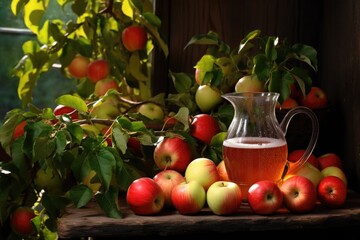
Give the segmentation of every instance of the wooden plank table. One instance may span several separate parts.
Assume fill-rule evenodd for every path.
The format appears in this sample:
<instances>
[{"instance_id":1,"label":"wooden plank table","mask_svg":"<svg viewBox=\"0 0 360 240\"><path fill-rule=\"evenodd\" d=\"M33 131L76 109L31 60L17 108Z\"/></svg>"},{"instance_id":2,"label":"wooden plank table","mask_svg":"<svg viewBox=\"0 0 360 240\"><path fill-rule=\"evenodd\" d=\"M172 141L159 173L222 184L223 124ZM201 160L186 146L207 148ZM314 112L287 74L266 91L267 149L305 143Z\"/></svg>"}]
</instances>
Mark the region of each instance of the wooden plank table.
<instances>
[{"instance_id":1,"label":"wooden plank table","mask_svg":"<svg viewBox=\"0 0 360 240\"><path fill-rule=\"evenodd\" d=\"M254 232L290 230L304 231L323 230L341 230L345 229L358 232L354 239L360 239L360 194L349 190L347 201L343 207L338 209L327 209L319 203L311 213L301 214L296 214L290 213L285 209L280 209L276 214L269 216L264 216L253 214L247 205L242 206L236 214L229 216L218 216L214 214L206 207L198 213L194 215L182 215L173 210L168 210L164 209L159 215L153 216L137 216L127 207L124 199L121 200L121 210L123 214L123 219L114 219L106 217L102 211L95 202L91 202L88 206L80 209L72 208L67 208L65 214L58 220L58 234L60 239L73 239L83 237L103 238L112 237L123 237L120 239L125 239L125 237L162 236L202 235L205 233L212 235L221 234L231 234L235 232Z\"/></svg>"}]
</instances>

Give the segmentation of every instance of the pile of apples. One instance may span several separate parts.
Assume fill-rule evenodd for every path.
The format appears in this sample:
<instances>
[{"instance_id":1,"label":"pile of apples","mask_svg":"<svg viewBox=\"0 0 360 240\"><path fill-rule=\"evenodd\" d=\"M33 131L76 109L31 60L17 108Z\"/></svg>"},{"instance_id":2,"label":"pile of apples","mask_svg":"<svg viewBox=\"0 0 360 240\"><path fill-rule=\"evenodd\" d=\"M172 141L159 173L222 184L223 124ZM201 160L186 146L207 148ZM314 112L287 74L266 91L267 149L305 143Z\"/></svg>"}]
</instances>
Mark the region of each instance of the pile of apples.
<instances>
[{"instance_id":1,"label":"pile of apples","mask_svg":"<svg viewBox=\"0 0 360 240\"><path fill-rule=\"evenodd\" d=\"M216 165L211 159L202 157L187 160L181 165L181 160L177 160L171 164L165 164L158 153L164 151L164 145L157 145L154 154L154 161L161 170L153 177L142 177L137 179L130 184L126 196L127 205L136 215L156 215L164 209L172 209L181 214L187 215L196 214L207 206L215 215L229 215L241 213L241 205L245 203L255 214L266 215L274 214L284 208L293 213L306 213L312 211L318 204L330 209L339 208L345 203L347 196L347 180L339 156L334 153L326 153L317 158L313 153L306 163L296 171L286 175L280 184L265 179L252 184L247 193L247 199L244 199L240 187L235 183L229 180L223 160ZM295 162L301 157L305 150L299 149L289 153L289 161ZM181 145L181 139L175 137L166 139ZM188 153L185 150L179 159L185 159Z\"/></svg>"}]
</instances>

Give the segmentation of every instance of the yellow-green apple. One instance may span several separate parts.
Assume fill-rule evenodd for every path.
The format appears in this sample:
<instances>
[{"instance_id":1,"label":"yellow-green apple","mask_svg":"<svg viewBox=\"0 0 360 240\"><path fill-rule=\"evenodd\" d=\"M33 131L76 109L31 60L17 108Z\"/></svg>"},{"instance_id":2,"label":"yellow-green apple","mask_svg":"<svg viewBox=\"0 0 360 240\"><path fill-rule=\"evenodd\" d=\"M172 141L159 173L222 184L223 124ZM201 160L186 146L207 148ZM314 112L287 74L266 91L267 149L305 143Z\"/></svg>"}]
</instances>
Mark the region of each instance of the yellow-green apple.
<instances>
[{"instance_id":1,"label":"yellow-green apple","mask_svg":"<svg viewBox=\"0 0 360 240\"><path fill-rule=\"evenodd\" d=\"M219 124L215 117L209 114L203 113L202 114L198 114L193 117L190 124L190 135L195 138L206 144L210 144L213 137L215 135L220 132L220 129Z\"/></svg>"},{"instance_id":2,"label":"yellow-green apple","mask_svg":"<svg viewBox=\"0 0 360 240\"><path fill-rule=\"evenodd\" d=\"M122 31L122 37L121 35L123 45L127 50L131 52L143 49L146 45L147 41L147 33L144 27L143 27L139 25L131 25L127 27Z\"/></svg>"},{"instance_id":3,"label":"yellow-green apple","mask_svg":"<svg viewBox=\"0 0 360 240\"><path fill-rule=\"evenodd\" d=\"M157 104L151 102L147 102L147 103L142 104L139 106L137 111L141 114L148 118L152 120L158 120L162 121L163 120L165 116L163 108Z\"/></svg>"},{"instance_id":4,"label":"yellow-green apple","mask_svg":"<svg viewBox=\"0 0 360 240\"><path fill-rule=\"evenodd\" d=\"M41 168L37 171L34 179L34 183L38 191L43 190L44 190L51 193L61 193L62 191L62 180L60 176L56 170L49 166L45 169Z\"/></svg>"},{"instance_id":5,"label":"yellow-green apple","mask_svg":"<svg viewBox=\"0 0 360 240\"><path fill-rule=\"evenodd\" d=\"M129 207L135 214L140 215L154 215L158 213L163 209L165 202L165 197L164 193L159 185L155 181L155 180L149 177L140 177L132 182L129 186L126 193L126 200Z\"/></svg>"},{"instance_id":6,"label":"yellow-green apple","mask_svg":"<svg viewBox=\"0 0 360 240\"><path fill-rule=\"evenodd\" d=\"M165 197L165 206L167 207L171 207L173 206L171 198L171 194L173 187L185 181L185 180L184 176L180 173L174 170L167 169L161 171L156 174L153 178L163 190Z\"/></svg>"},{"instance_id":7,"label":"yellow-green apple","mask_svg":"<svg viewBox=\"0 0 360 240\"><path fill-rule=\"evenodd\" d=\"M317 190L313 183L307 178L303 176L294 175L286 180L280 185L280 189L283 194L283 201L284 205L290 212L297 213L305 213L309 212L313 210L316 204L317 200Z\"/></svg>"},{"instance_id":8,"label":"yellow-green apple","mask_svg":"<svg viewBox=\"0 0 360 240\"><path fill-rule=\"evenodd\" d=\"M210 186L215 182L220 180L220 176L217 170L217 166L214 161L208 158L204 157L200 157L195 159L194 159L190 162L186 168L184 176L187 181L196 181L200 183L206 191L207 191Z\"/></svg>"},{"instance_id":9,"label":"yellow-green apple","mask_svg":"<svg viewBox=\"0 0 360 240\"><path fill-rule=\"evenodd\" d=\"M212 87L209 85L200 85L197 89L195 95L195 100L196 104L203 113L208 112L218 105L218 104L222 102L223 99L222 99L220 90L216 87Z\"/></svg>"},{"instance_id":10,"label":"yellow-green apple","mask_svg":"<svg viewBox=\"0 0 360 240\"><path fill-rule=\"evenodd\" d=\"M283 195L278 185L274 181L266 180L261 180L252 184L248 190L247 196L247 200L251 210L256 214L265 215L273 214L280 209L283 205Z\"/></svg>"},{"instance_id":11,"label":"yellow-green apple","mask_svg":"<svg viewBox=\"0 0 360 240\"><path fill-rule=\"evenodd\" d=\"M322 205L323 204L325 207L332 208L338 208L342 206L346 201L347 197L347 187L343 180L338 177L334 176L325 176L319 184L317 189L318 195L318 199Z\"/></svg>"},{"instance_id":12,"label":"yellow-green apple","mask_svg":"<svg viewBox=\"0 0 360 240\"><path fill-rule=\"evenodd\" d=\"M68 66L67 69L71 76L78 79L82 78L87 77L88 66L90 62L90 60L86 57L80 55L76 55L72 60Z\"/></svg>"},{"instance_id":13,"label":"yellow-green apple","mask_svg":"<svg viewBox=\"0 0 360 240\"><path fill-rule=\"evenodd\" d=\"M119 91L120 91L120 88L118 83L115 79L111 78L107 78L100 80L95 84L94 93L97 97L102 97L108 90L113 89Z\"/></svg>"},{"instance_id":14,"label":"yellow-green apple","mask_svg":"<svg viewBox=\"0 0 360 240\"><path fill-rule=\"evenodd\" d=\"M347 178L345 173L341 168L334 166L330 166L321 170L321 174L322 173L324 177L329 176L336 176L343 180L346 185L347 185Z\"/></svg>"},{"instance_id":15,"label":"yellow-green apple","mask_svg":"<svg viewBox=\"0 0 360 240\"><path fill-rule=\"evenodd\" d=\"M296 149L292 151L288 154L288 160L291 162L296 162L304 155L306 150L304 149ZM312 152L306 161L311 164L315 167L318 168L318 163L317 158Z\"/></svg>"},{"instance_id":16,"label":"yellow-green apple","mask_svg":"<svg viewBox=\"0 0 360 240\"><path fill-rule=\"evenodd\" d=\"M291 173L286 174L283 180L284 181L289 178L295 175L302 176L306 177L307 178L313 183L315 187L317 187L319 183L324 176L323 175L319 169L315 167L311 164L307 162L305 162L302 166L295 171L289 172Z\"/></svg>"},{"instance_id":17,"label":"yellow-green apple","mask_svg":"<svg viewBox=\"0 0 360 240\"><path fill-rule=\"evenodd\" d=\"M99 128L92 124L86 123L82 123L84 124L80 124L80 126L83 130L86 136L96 137L97 136L101 134L101 130Z\"/></svg>"},{"instance_id":18,"label":"yellow-green apple","mask_svg":"<svg viewBox=\"0 0 360 240\"><path fill-rule=\"evenodd\" d=\"M183 138L179 136L174 136L172 137L166 137L161 140L156 145L154 149L153 158L156 166L161 170L169 169L178 171L179 173L183 173L192 159L193 159L193 152L191 147L189 143Z\"/></svg>"},{"instance_id":19,"label":"yellow-green apple","mask_svg":"<svg viewBox=\"0 0 360 240\"><path fill-rule=\"evenodd\" d=\"M318 109L327 106L328 102L327 94L326 94L322 88L316 86L312 86L310 90L307 94L306 96L302 96L299 101L300 101L300 105L306 106L307 107L311 109Z\"/></svg>"},{"instance_id":20,"label":"yellow-green apple","mask_svg":"<svg viewBox=\"0 0 360 240\"><path fill-rule=\"evenodd\" d=\"M109 64L106 59L99 59L89 63L87 71L87 76L90 80L91 82L95 83L99 81L108 77L110 71Z\"/></svg>"},{"instance_id":21,"label":"yellow-green apple","mask_svg":"<svg viewBox=\"0 0 360 240\"><path fill-rule=\"evenodd\" d=\"M79 119L79 115L77 110L71 107L60 104L61 105L57 105L54 109L53 112L56 117L58 117L62 115L66 114L70 116L72 120L76 120Z\"/></svg>"},{"instance_id":22,"label":"yellow-green apple","mask_svg":"<svg viewBox=\"0 0 360 240\"><path fill-rule=\"evenodd\" d=\"M225 181L230 181L230 180L227 173L224 160L222 160L217 164L217 168L220 178L220 180Z\"/></svg>"},{"instance_id":23,"label":"yellow-green apple","mask_svg":"<svg viewBox=\"0 0 360 240\"><path fill-rule=\"evenodd\" d=\"M171 197L174 208L181 214L186 215L193 214L197 213L202 210L205 205L206 201L206 191L200 183L196 181L186 181L179 184L174 187L171 193Z\"/></svg>"},{"instance_id":24,"label":"yellow-green apple","mask_svg":"<svg viewBox=\"0 0 360 240\"><path fill-rule=\"evenodd\" d=\"M99 100L96 102L94 104L90 110L90 113L91 117L95 118L104 119L115 119L118 115L119 117L120 112L115 102L110 99L104 100L106 101Z\"/></svg>"},{"instance_id":25,"label":"yellow-green apple","mask_svg":"<svg viewBox=\"0 0 360 240\"><path fill-rule=\"evenodd\" d=\"M213 213L217 215L228 215L236 213L239 209L242 202L242 193L240 187L236 183L229 181L216 181L210 186L206 192L206 201L208 206Z\"/></svg>"},{"instance_id":26,"label":"yellow-green apple","mask_svg":"<svg viewBox=\"0 0 360 240\"><path fill-rule=\"evenodd\" d=\"M331 166L335 166L341 169L343 169L342 161L340 157L337 154L333 153L325 153L317 158L318 166L319 169L321 170L327 167Z\"/></svg>"},{"instance_id":27,"label":"yellow-green apple","mask_svg":"<svg viewBox=\"0 0 360 240\"><path fill-rule=\"evenodd\" d=\"M13 133L13 139L15 140L21 136L24 135L25 131L25 127L27 124L28 123L24 120L25 121L22 121L18 124L16 126Z\"/></svg>"},{"instance_id":28,"label":"yellow-green apple","mask_svg":"<svg viewBox=\"0 0 360 240\"><path fill-rule=\"evenodd\" d=\"M31 221L36 215L33 209L29 207L25 206L20 206L14 210L10 216L10 226L13 232L19 235L26 237L31 235L35 233L35 229Z\"/></svg>"},{"instance_id":29,"label":"yellow-green apple","mask_svg":"<svg viewBox=\"0 0 360 240\"><path fill-rule=\"evenodd\" d=\"M264 82L258 79L256 75L245 75L238 80L235 86L235 92L260 92L264 91Z\"/></svg>"}]
</instances>

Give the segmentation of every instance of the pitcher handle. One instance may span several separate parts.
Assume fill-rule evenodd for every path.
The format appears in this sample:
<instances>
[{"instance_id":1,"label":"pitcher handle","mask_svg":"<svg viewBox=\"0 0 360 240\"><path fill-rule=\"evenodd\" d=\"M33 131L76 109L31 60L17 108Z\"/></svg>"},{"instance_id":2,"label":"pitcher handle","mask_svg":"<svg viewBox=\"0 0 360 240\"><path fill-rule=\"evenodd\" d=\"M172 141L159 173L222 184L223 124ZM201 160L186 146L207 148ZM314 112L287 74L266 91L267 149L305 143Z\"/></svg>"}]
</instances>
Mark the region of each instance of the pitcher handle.
<instances>
[{"instance_id":1,"label":"pitcher handle","mask_svg":"<svg viewBox=\"0 0 360 240\"><path fill-rule=\"evenodd\" d=\"M319 133L319 126L318 119L315 113L310 109L306 107L302 106L298 106L289 110L287 114L285 115L280 124L280 128L281 128L284 134L286 134L290 121L296 114L300 114L301 113L305 114L311 119L312 127L312 134L308 145L304 153L298 161L294 162L287 161L287 168L284 173L283 176L285 176L285 174L293 172L299 169L308 159L312 153L316 145Z\"/></svg>"}]
</instances>

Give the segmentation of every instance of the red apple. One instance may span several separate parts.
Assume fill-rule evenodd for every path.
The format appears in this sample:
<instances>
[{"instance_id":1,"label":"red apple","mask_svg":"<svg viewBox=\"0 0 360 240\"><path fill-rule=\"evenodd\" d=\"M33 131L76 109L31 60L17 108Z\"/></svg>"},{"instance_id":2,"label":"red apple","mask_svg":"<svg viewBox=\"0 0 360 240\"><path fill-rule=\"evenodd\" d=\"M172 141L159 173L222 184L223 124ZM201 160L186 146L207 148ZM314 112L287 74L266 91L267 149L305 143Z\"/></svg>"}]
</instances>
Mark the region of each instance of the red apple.
<instances>
[{"instance_id":1,"label":"red apple","mask_svg":"<svg viewBox=\"0 0 360 240\"><path fill-rule=\"evenodd\" d=\"M74 57L74 58L68 66L67 68L71 76L79 79L87 76L88 66L90 62L90 60L86 57L79 55L78 55Z\"/></svg>"},{"instance_id":2,"label":"red apple","mask_svg":"<svg viewBox=\"0 0 360 240\"><path fill-rule=\"evenodd\" d=\"M343 169L342 161L340 157L337 154L333 153L327 153L322 155L317 158L318 166L319 169L321 170L327 167L332 166L339 167L337 168Z\"/></svg>"},{"instance_id":3,"label":"red apple","mask_svg":"<svg viewBox=\"0 0 360 240\"><path fill-rule=\"evenodd\" d=\"M188 181L198 181L204 188L206 192L210 186L215 182L220 180L220 176L217 170L217 166L214 161L208 158L203 157L199 157L191 161L188 165L185 171L185 179Z\"/></svg>"},{"instance_id":4,"label":"red apple","mask_svg":"<svg viewBox=\"0 0 360 240\"><path fill-rule=\"evenodd\" d=\"M251 185L248 191L247 197L248 199L248 203L252 211L257 214L266 215L272 214L276 212L283 204L283 195L279 187L275 182L268 180L261 180Z\"/></svg>"},{"instance_id":5,"label":"red apple","mask_svg":"<svg viewBox=\"0 0 360 240\"><path fill-rule=\"evenodd\" d=\"M235 92L263 92L264 90L264 83L260 80L258 79L256 75L245 75L238 80L235 86Z\"/></svg>"},{"instance_id":6,"label":"red apple","mask_svg":"<svg viewBox=\"0 0 360 240\"><path fill-rule=\"evenodd\" d=\"M35 233L35 229L32 224L31 220L36 216L33 209L32 208L23 206L24 207L19 207L11 214L10 219L10 225L13 232L19 235L24 236L28 236L34 233Z\"/></svg>"},{"instance_id":7,"label":"red apple","mask_svg":"<svg viewBox=\"0 0 360 240\"><path fill-rule=\"evenodd\" d=\"M290 97L288 97L288 98L284 100L282 104L279 103L275 106L279 109L291 109L298 106L299 105L297 101L294 99Z\"/></svg>"},{"instance_id":8,"label":"red apple","mask_svg":"<svg viewBox=\"0 0 360 240\"><path fill-rule=\"evenodd\" d=\"M195 100L196 104L203 113L208 112L217 106L224 99L221 97L221 93L220 90L216 87L212 87L209 85L200 85L197 89L195 95Z\"/></svg>"},{"instance_id":9,"label":"red apple","mask_svg":"<svg viewBox=\"0 0 360 240\"><path fill-rule=\"evenodd\" d=\"M325 206L329 208L338 208L342 206L345 202L347 197L347 185L345 184L343 180L338 177L334 176L328 176L323 178L321 182L319 184L317 189L318 193L318 200Z\"/></svg>"},{"instance_id":10,"label":"red apple","mask_svg":"<svg viewBox=\"0 0 360 240\"><path fill-rule=\"evenodd\" d=\"M161 170L170 169L175 170L181 173L183 173L192 159L193 157L192 150L189 143L184 139L178 136L172 137L166 137L161 140L155 147L153 155L154 161L157 167Z\"/></svg>"},{"instance_id":11,"label":"red apple","mask_svg":"<svg viewBox=\"0 0 360 240\"><path fill-rule=\"evenodd\" d=\"M127 146L130 151L130 152L139 157L141 157L143 155L142 150L141 143L137 137L136 137L133 136L128 139Z\"/></svg>"},{"instance_id":12,"label":"red apple","mask_svg":"<svg viewBox=\"0 0 360 240\"><path fill-rule=\"evenodd\" d=\"M174 187L171 194L172 203L176 210L181 214L186 215L198 213L205 206L206 200L206 191L200 183L196 181L186 181L179 184Z\"/></svg>"},{"instance_id":13,"label":"red apple","mask_svg":"<svg viewBox=\"0 0 360 240\"><path fill-rule=\"evenodd\" d=\"M161 188L152 178L146 177L140 177L132 182L127 189L126 198L127 203L133 212L138 215L153 215L159 213L163 208L165 201L165 197L164 193Z\"/></svg>"},{"instance_id":14,"label":"red apple","mask_svg":"<svg viewBox=\"0 0 360 240\"><path fill-rule=\"evenodd\" d=\"M219 161L221 162L217 164L217 169L220 176L220 180L225 181L230 181L228 176L227 171L226 169L224 160L221 160L223 161Z\"/></svg>"},{"instance_id":15,"label":"red apple","mask_svg":"<svg viewBox=\"0 0 360 240\"><path fill-rule=\"evenodd\" d=\"M326 94L322 88L316 86L312 86L310 92L304 97L300 98L300 104L307 107L311 109L317 109L325 107L328 103L328 99Z\"/></svg>"},{"instance_id":16,"label":"red apple","mask_svg":"<svg viewBox=\"0 0 360 240\"><path fill-rule=\"evenodd\" d=\"M302 176L295 175L285 180L281 185L280 189L283 194L284 200L283 198L284 205L290 212L297 213L304 213L309 212L314 209L317 201L317 190L313 183L307 178Z\"/></svg>"},{"instance_id":17,"label":"red apple","mask_svg":"<svg viewBox=\"0 0 360 240\"><path fill-rule=\"evenodd\" d=\"M298 149L291 151L288 155L288 160L291 162L295 162L299 160L304 154L306 150L304 149ZM311 164L315 167L318 168L318 162L316 156L312 153L311 153L307 161L307 162Z\"/></svg>"},{"instance_id":18,"label":"red apple","mask_svg":"<svg viewBox=\"0 0 360 240\"><path fill-rule=\"evenodd\" d=\"M137 25L133 25L126 27L122 32L122 40L123 44L128 51L136 51L145 48L147 41L147 33L145 29L141 26Z\"/></svg>"},{"instance_id":19,"label":"red apple","mask_svg":"<svg viewBox=\"0 0 360 240\"><path fill-rule=\"evenodd\" d=\"M101 96L105 95L105 94L108 90L113 89L119 91L120 91L120 88L118 82L114 79L110 78L107 78L100 80L96 82L95 86L94 93L97 97L101 97Z\"/></svg>"},{"instance_id":20,"label":"red apple","mask_svg":"<svg viewBox=\"0 0 360 240\"><path fill-rule=\"evenodd\" d=\"M13 139L15 140L24 134L25 130L25 125L26 127L27 123L26 121L22 121L17 125L16 126L13 133Z\"/></svg>"},{"instance_id":21,"label":"red apple","mask_svg":"<svg viewBox=\"0 0 360 240\"><path fill-rule=\"evenodd\" d=\"M72 120L76 120L80 118L79 117L78 111L71 107L63 105L60 104L55 107L53 111L54 115L58 117L59 116L66 114L70 116Z\"/></svg>"},{"instance_id":22,"label":"red apple","mask_svg":"<svg viewBox=\"0 0 360 240\"><path fill-rule=\"evenodd\" d=\"M158 184L162 189L165 195L165 204L168 208L173 206L171 198L171 194L173 187L183 182L185 182L185 180L184 176L180 173L174 170L172 170L166 169L168 170L163 170L157 173L153 178Z\"/></svg>"},{"instance_id":23,"label":"red apple","mask_svg":"<svg viewBox=\"0 0 360 240\"><path fill-rule=\"evenodd\" d=\"M99 81L108 77L110 71L108 62L106 60L102 59L99 59L92 62L88 65L88 69L87 74L88 78L94 83L98 82Z\"/></svg>"},{"instance_id":24,"label":"red apple","mask_svg":"<svg viewBox=\"0 0 360 240\"><path fill-rule=\"evenodd\" d=\"M343 181L347 186L347 178L345 173L341 168L334 166L330 166L321 170L321 174L322 173L324 177L329 176L336 176L343 180Z\"/></svg>"},{"instance_id":25,"label":"red apple","mask_svg":"<svg viewBox=\"0 0 360 240\"><path fill-rule=\"evenodd\" d=\"M206 144L210 144L213 137L215 135L220 132L220 128L218 122L215 117L211 116L213 115L202 113L204 114L198 114L193 117L190 126L190 135L197 139Z\"/></svg>"},{"instance_id":26,"label":"red apple","mask_svg":"<svg viewBox=\"0 0 360 240\"><path fill-rule=\"evenodd\" d=\"M228 215L236 213L239 209L242 202L242 193L240 187L236 183L228 181L217 181L210 186L206 192L206 201L208 206L213 213L217 215Z\"/></svg>"}]
</instances>

